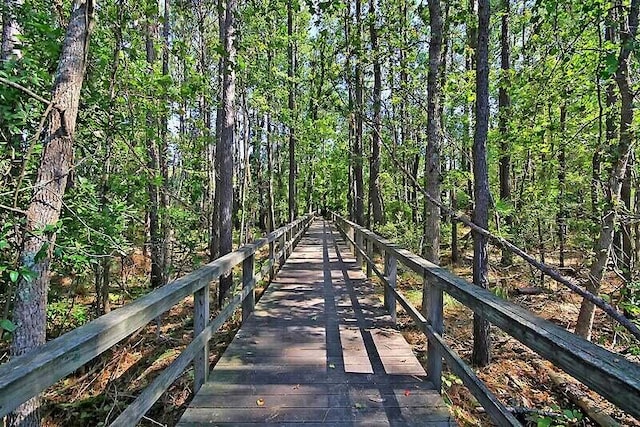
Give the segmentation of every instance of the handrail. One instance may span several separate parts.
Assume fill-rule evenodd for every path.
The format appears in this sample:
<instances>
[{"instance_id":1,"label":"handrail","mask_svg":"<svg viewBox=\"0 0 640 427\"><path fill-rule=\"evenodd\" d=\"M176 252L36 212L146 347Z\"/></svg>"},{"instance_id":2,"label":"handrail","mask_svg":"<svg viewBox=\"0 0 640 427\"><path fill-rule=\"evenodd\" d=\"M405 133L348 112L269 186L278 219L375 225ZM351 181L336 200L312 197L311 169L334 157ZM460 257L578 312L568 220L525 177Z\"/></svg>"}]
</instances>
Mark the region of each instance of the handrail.
<instances>
[{"instance_id":1,"label":"handrail","mask_svg":"<svg viewBox=\"0 0 640 427\"><path fill-rule=\"evenodd\" d=\"M386 303L395 316L395 299L399 302L427 337L429 342L428 366L437 368L428 374L439 389L441 375L437 362L443 358L485 408L490 416L500 425L514 425L513 421L517 422L500 402L493 396L470 368L447 346L442 337L442 291L447 293L522 343L619 407L635 417L640 417L640 366L595 344L591 343L511 302L501 299L489 291L473 285L463 279L380 236L332 212L331 217L360 259L364 259L384 283L386 292L392 299ZM425 319L395 288L395 272L392 276L380 272L370 256L373 244L385 253L385 272L398 261L423 277L429 294L429 320Z\"/></svg>"},{"instance_id":2,"label":"handrail","mask_svg":"<svg viewBox=\"0 0 640 427\"><path fill-rule=\"evenodd\" d=\"M194 293L194 339L172 364L167 367L111 425L128 426L137 422L190 363L194 361L194 393L204 383L208 374L208 342L211 337L235 311L242 304L243 321L253 309L255 285L265 273L265 269L254 275L255 253L267 244L270 248L267 273L277 263L281 267L294 246L313 220L314 214L309 214L272 232L263 238L242 247L124 306L98 318L0 366L0 419L25 402L143 327L189 295ZM215 319L209 320L209 284L241 262L243 266L242 291L231 298ZM279 243L277 253L275 243Z\"/></svg>"}]
</instances>

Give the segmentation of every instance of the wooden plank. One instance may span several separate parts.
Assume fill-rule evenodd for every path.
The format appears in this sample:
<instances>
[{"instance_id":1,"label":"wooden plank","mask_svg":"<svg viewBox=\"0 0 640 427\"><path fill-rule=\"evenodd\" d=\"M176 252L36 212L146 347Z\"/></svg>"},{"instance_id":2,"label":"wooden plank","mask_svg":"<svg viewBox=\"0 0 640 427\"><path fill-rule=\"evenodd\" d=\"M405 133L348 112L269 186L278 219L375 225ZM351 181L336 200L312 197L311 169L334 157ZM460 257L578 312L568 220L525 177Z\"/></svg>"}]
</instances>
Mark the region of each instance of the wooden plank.
<instances>
[{"instance_id":1,"label":"wooden plank","mask_svg":"<svg viewBox=\"0 0 640 427\"><path fill-rule=\"evenodd\" d=\"M377 424L383 422L394 423L402 423L402 425L424 425L428 423L440 423L447 426L451 424L448 416L427 407L420 408L402 407L394 411L375 408L360 407L355 405L345 411L345 408L285 408L266 408L262 407L248 408L190 408L186 410L178 426L188 423L199 423L213 425L221 423L232 423L236 424L247 423L262 424L266 422L275 423L292 422L305 423L323 423L330 425L343 422L354 422L360 424Z\"/></svg>"},{"instance_id":2,"label":"wooden plank","mask_svg":"<svg viewBox=\"0 0 640 427\"><path fill-rule=\"evenodd\" d=\"M490 291L474 286L466 281L385 239L340 217L338 221L360 230L369 238L374 239L386 250L396 255L401 262L419 274L433 277L435 285L516 339L633 416L640 417L640 365L630 362L623 357L585 340L562 328L510 302L493 295Z\"/></svg>"},{"instance_id":3,"label":"wooden plank","mask_svg":"<svg viewBox=\"0 0 640 427\"><path fill-rule=\"evenodd\" d=\"M442 399L427 380L424 370L413 354L409 345L399 332L389 328L391 322L378 300L367 295L373 291L353 258L338 254L332 234L316 223L280 271L211 373L210 380L194 398L179 425L188 425L192 422L243 424L254 423L323 422L338 426L342 420L358 424L374 424L395 423L425 425L435 420L443 425L450 425L450 416ZM260 417L276 406L278 414L270 419Z\"/></svg>"}]
</instances>

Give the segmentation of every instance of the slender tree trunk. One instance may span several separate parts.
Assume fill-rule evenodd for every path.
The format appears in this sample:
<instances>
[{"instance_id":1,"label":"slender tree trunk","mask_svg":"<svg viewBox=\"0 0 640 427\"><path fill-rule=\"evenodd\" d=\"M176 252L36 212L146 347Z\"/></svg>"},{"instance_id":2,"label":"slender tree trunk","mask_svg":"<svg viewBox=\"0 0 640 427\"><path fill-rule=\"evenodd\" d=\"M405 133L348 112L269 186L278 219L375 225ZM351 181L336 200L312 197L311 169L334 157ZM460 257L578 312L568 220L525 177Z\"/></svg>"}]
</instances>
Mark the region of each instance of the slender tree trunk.
<instances>
[{"instance_id":1,"label":"slender tree trunk","mask_svg":"<svg viewBox=\"0 0 640 427\"><path fill-rule=\"evenodd\" d=\"M155 289L162 286L164 282L163 253L164 242L161 224L161 185L159 181L162 176L160 165L161 157L158 138L157 117L154 105L146 112L146 121L148 168L151 174L148 185L149 201L148 213L149 221L149 244L151 263L151 270L150 277L151 287ZM148 64L148 72L153 74L156 57L155 42L158 36L157 16L148 17L146 40L146 60ZM156 4L152 3L154 9Z\"/></svg>"},{"instance_id":2,"label":"slender tree trunk","mask_svg":"<svg viewBox=\"0 0 640 427\"><path fill-rule=\"evenodd\" d=\"M21 48L19 46L19 38L22 33L22 29L18 21L16 16L18 8L22 7L24 0L4 0L4 4L2 30L2 36L0 52L0 60L5 61L13 57L17 59L21 58L22 54Z\"/></svg>"},{"instance_id":3,"label":"slender tree trunk","mask_svg":"<svg viewBox=\"0 0 640 427\"><path fill-rule=\"evenodd\" d=\"M265 116L266 148L267 158L267 173L268 177L267 196L267 229L269 233L275 230L275 217L274 206L273 183L273 160L271 136L271 121L270 116L267 112Z\"/></svg>"},{"instance_id":4,"label":"slender tree trunk","mask_svg":"<svg viewBox=\"0 0 640 427\"><path fill-rule=\"evenodd\" d=\"M355 73L355 121L354 154L355 161L354 168L355 192L355 212L354 219L357 224L364 225L364 193L363 170L363 102L362 49L362 28L361 5L361 0L355 0L356 36L356 45L355 50L356 54Z\"/></svg>"},{"instance_id":5,"label":"slender tree trunk","mask_svg":"<svg viewBox=\"0 0 640 427\"><path fill-rule=\"evenodd\" d=\"M486 148L489 122L489 60L488 56L490 7L489 0L478 0L478 34L476 88L476 123L473 148L473 166L475 205L473 215L474 223L487 230L488 224L490 199ZM472 359L474 365L482 367L490 363L490 323L478 314L474 314L474 341ZM473 277L474 284L483 288L488 288L488 241L486 237L477 233L473 233L474 246Z\"/></svg>"},{"instance_id":6,"label":"slender tree trunk","mask_svg":"<svg viewBox=\"0 0 640 427\"><path fill-rule=\"evenodd\" d=\"M293 0L288 0L287 5L287 24L288 46L288 74L289 84L288 105L291 122L289 126L289 170L288 193L288 212L289 222L291 222L297 217L296 194L296 162L295 158L296 144L295 124L296 118L296 103L295 98L296 86L295 81L296 59L294 32L293 5Z\"/></svg>"},{"instance_id":7,"label":"slender tree trunk","mask_svg":"<svg viewBox=\"0 0 640 427\"><path fill-rule=\"evenodd\" d=\"M426 192L434 199L440 201L441 195L441 177L440 154L442 138L442 132L440 116L441 90L440 81L443 35L443 21L440 0L429 1L429 13L431 36L429 47L429 66L427 86L428 95L427 116L427 141L425 166ZM439 264L440 218L440 211L439 207L425 199L425 205L423 256L435 264Z\"/></svg>"},{"instance_id":8,"label":"slender tree trunk","mask_svg":"<svg viewBox=\"0 0 640 427\"><path fill-rule=\"evenodd\" d=\"M160 171L162 178L162 184L160 194L160 209L162 244L161 250L162 256L161 264L162 272L162 286L168 282L168 275L171 257L171 242L173 234L170 221L169 212L169 179L168 156L169 144L168 137L169 131L168 127L170 102L169 95L164 95L161 120L161 146L159 151ZM169 76L169 45L170 15L170 0L164 0L163 40L162 41L162 72L163 76Z\"/></svg>"},{"instance_id":9,"label":"slender tree trunk","mask_svg":"<svg viewBox=\"0 0 640 427\"><path fill-rule=\"evenodd\" d=\"M236 114L235 89L235 72L236 52L235 39L236 35L235 18L237 11L237 0L227 0L226 5L224 24L224 45L225 57L223 73L222 99L223 111L222 128L221 135L219 180L220 196L220 257L232 251L232 238L233 224L232 220L233 208L234 133ZM219 304L221 305L232 285L232 271L220 278Z\"/></svg>"},{"instance_id":10,"label":"slender tree trunk","mask_svg":"<svg viewBox=\"0 0 640 427\"><path fill-rule=\"evenodd\" d=\"M589 280L586 287L588 291L594 294L598 294L606 269L613 242L618 208L622 204L621 197L622 186L635 135L632 125L634 116L633 103L634 95L631 82L629 63L632 43L637 33L640 0L631 0L628 16L621 15L622 30L620 40L620 52L618 58L618 66L614 77L621 97L620 118L620 128L619 141L609 180L609 205L603 217L600 234L595 249L595 259L590 269ZM595 307L591 302L583 299L576 325L576 334L587 339L591 338Z\"/></svg>"},{"instance_id":11,"label":"slender tree trunk","mask_svg":"<svg viewBox=\"0 0 640 427\"><path fill-rule=\"evenodd\" d=\"M380 152L381 144L380 140L381 128L381 98L382 84L381 67L379 55L378 40L378 32L376 26L377 21L376 8L376 0L370 0L369 4L371 49L373 57L374 83L373 92L373 125L369 180L369 198L373 213L373 228L375 229L377 225L383 224L384 220L381 195L379 175L380 169Z\"/></svg>"},{"instance_id":12,"label":"slender tree trunk","mask_svg":"<svg viewBox=\"0 0 640 427\"><path fill-rule=\"evenodd\" d=\"M621 235L621 256L619 261L623 276L628 283L632 280L633 260L633 251L631 231L631 227L629 222L632 209L632 175L634 159L632 150L629 157L628 163L626 168L621 190L621 198L624 205L624 216L622 219L620 229Z\"/></svg>"},{"instance_id":13,"label":"slender tree trunk","mask_svg":"<svg viewBox=\"0 0 640 427\"><path fill-rule=\"evenodd\" d=\"M558 182L559 190L557 202L558 203L557 224L557 229L559 245L559 263L560 267L565 267L565 246L567 231L567 215L565 203L566 181L566 143L565 139L566 125L566 105L564 102L560 108L560 137L558 157Z\"/></svg>"},{"instance_id":14,"label":"slender tree trunk","mask_svg":"<svg viewBox=\"0 0 640 427\"><path fill-rule=\"evenodd\" d=\"M508 124L510 113L510 97L508 91L510 84L510 80L509 76L510 70L509 20L510 8L510 0L503 0L503 7L501 23L501 69L502 73L499 88L499 128L501 136L499 170L500 194L500 199L505 202L509 203L511 198L511 184L510 179L511 161ZM503 249L502 254L501 264L505 266L511 265L512 261L512 255L510 251ZM513 222L512 214L508 214L505 218L505 224L509 230Z\"/></svg>"},{"instance_id":15,"label":"slender tree trunk","mask_svg":"<svg viewBox=\"0 0 640 427\"><path fill-rule=\"evenodd\" d=\"M73 4L71 14L63 43L52 92L52 100L59 109L52 111L42 135L43 151L35 182L33 195L26 213L26 221L20 260L21 266L35 274L30 280L20 277L14 303L13 320L17 327L10 346L11 357L16 357L29 352L46 341L46 310L51 256L57 233L45 227L55 227L59 219L66 187L73 160L73 139L78 111L81 90L84 78L93 16L93 2L84 0L76 0ZM35 397L22 405L9 416L8 426L38 426L40 422L40 397Z\"/></svg>"},{"instance_id":16,"label":"slender tree trunk","mask_svg":"<svg viewBox=\"0 0 640 427\"><path fill-rule=\"evenodd\" d=\"M214 185L213 206L211 222L212 226L210 240L209 254L211 262L220 256L220 174L222 147L222 140L224 113L223 102L225 63L226 59L223 54L219 59L218 64L218 87L216 117L216 124L215 139L216 143L214 157L213 174L215 183ZM218 17L219 41L222 46L225 42L225 27L226 5L225 0L218 0L217 5ZM220 291L218 294L220 300Z\"/></svg>"}]
</instances>

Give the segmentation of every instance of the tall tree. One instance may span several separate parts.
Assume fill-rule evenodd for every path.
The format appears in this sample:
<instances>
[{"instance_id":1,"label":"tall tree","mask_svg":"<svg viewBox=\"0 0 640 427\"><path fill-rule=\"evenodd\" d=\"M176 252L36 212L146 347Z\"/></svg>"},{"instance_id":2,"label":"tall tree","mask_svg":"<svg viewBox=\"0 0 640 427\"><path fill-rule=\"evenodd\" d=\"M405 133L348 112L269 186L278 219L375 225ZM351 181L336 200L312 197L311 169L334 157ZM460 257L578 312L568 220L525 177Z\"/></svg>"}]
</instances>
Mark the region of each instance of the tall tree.
<instances>
[{"instance_id":1,"label":"tall tree","mask_svg":"<svg viewBox=\"0 0 640 427\"><path fill-rule=\"evenodd\" d=\"M296 147L296 136L295 132L296 120L296 101L295 97L296 87L295 81L296 59L296 44L294 38L294 33L293 0L287 0L287 25L288 45L287 49L288 59L288 74L289 84L288 105L290 117L289 134L289 169L288 192L288 214L289 222L293 221L297 215L296 198L296 161L295 157Z\"/></svg>"},{"instance_id":2,"label":"tall tree","mask_svg":"<svg viewBox=\"0 0 640 427\"><path fill-rule=\"evenodd\" d=\"M10 349L11 356L15 357L26 353L46 341L46 311L51 255L56 238L56 231L73 159L73 141L81 91L84 79L89 45L89 36L93 21L93 2L89 0L75 0L64 39L53 86L51 102L56 106L48 118L46 126L42 134L43 150L32 197L26 215L26 222L20 259L24 269L31 272L33 277L21 277L14 303L13 320L17 326ZM37 396L19 407L9 418L9 426L36 426L40 424L39 415L40 400Z\"/></svg>"},{"instance_id":3,"label":"tall tree","mask_svg":"<svg viewBox=\"0 0 640 427\"><path fill-rule=\"evenodd\" d=\"M220 144L219 182L219 200L220 208L219 231L220 241L219 252L221 257L232 251L233 210L234 133L236 113L235 87L236 47L235 43L236 29L237 0L227 0L224 14L223 31L224 61L223 74L222 97L223 114ZM230 272L220 279L219 304L223 301L232 285L232 273Z\"/></svg>"},{"instance_id":4,"label":"tall tree","mask_svg":"<svg viewBox=\"0 0 640 427\"><path fill-rule=\"evenodd\" d=\"M499 87L499 97L498 101L499 115L499 128L501 136L500 149L499 172L500 199L505 202L510 202L511 196L511 181L510 177L511 169L511 161L508 125L510 114L510 107L511 101L508 91L510 83L510 56L509 33L510 0L503 0L501 23L501 75ZM512 262L512 256L510 251L503 249L501 263L509 266ZM505 223L509 229L512 225L513 219L510 213L505 217Z\"/></svg>"},{"instance_id":5,"label":"tall tree","mask_svg":"<svg viewBox=\"0 0 640 427\"><path fill-rule=\"evenodd\" d=\"M378 34L377 23L376 0L370 0L369 5L370 39L373 58L374 88L373 86L373 125L370 162L369 177L369 206L371 206L373 215L373 229L384 222L382 201L379 176L380 170L380 153L381 143L380 138L382 130L381 123L381 102L382 82L380 58L380 54L378 46Z\"/></svg>"},{"instance_id":6,"label":"tall tree","mask_svg":"<svg viewBox=\"0 0 640 427\"><path fill-rule=\"evenodd\" d=\"M355 58L355 122L353 151L354 161L353 173L355 184L354 207L354 219L357 224L364 225L364 192L363 169L363 79L362 63L363 61L362 42L362 4L361 0L355 0Z\"/></svg>"},{"instance_id":7,"label":"tall tree","mask_svg":"<svg viewBox=\"0 0 640 427\"><path fill-rule=\"evenodd\" d=\"M164 249L165 245L161 221L162 211L162 183L163 179L161 170L162 158L162 144L157 137L162 131L158 129L157 116L157 107L152 100L147 107L146 120L146 138L148 161L148 169L149 173L148 182L149 204L148 209L151 268L150 279L152 288L157 288L165 284ZM146 25L147 29L146 36L146 56L149 74L153 76L157 55L155 45L158 38L158 25L157 2L152 0L149 4L149 9L157 12L148 17Z\"/></svg>"},{"instance_id":8,"label":"tall tree","mask_svg":"<svg viewBox=\"0 0 640 427\"><path fill-rule=\"evenodd\" d=\"M476 107L475 120L476 124L474 138L473 151L474 201L473 222L484 229L488 229L488 223L490 199L486 145L487 141L489 122L489 29L490 7L489 0L478 0L478 28L476 86ZM486 366L490 361L490 325L480 314L474 313L474 341L472 357L472 363L477 366ZM474 255L473 260L473 281L475 285L486 289L488 285L488 238L474 231L473 236Z\"/></svg>"},{"instance_id":9,"label":"tall tree","mask_svg":"<svg viewBox=\"0 0 640 427\"><path fill-rule=\"evenodd\" d=\"M429 47L429 68L427 82L428 99L427 112L427 142L425 168L426 189L429 196L440 202L441 192L441 176L440 155L442 136L442 131L440 115L441 111L440 107L442 90L440 76L442 68L443 23L441 5L440 0L429 1L429 20L431 32L431 37ZM439 264L440 220L440 208L435 204L425 199L424 239L423 256L435 264Z\"/></svg>"}]
</instances>

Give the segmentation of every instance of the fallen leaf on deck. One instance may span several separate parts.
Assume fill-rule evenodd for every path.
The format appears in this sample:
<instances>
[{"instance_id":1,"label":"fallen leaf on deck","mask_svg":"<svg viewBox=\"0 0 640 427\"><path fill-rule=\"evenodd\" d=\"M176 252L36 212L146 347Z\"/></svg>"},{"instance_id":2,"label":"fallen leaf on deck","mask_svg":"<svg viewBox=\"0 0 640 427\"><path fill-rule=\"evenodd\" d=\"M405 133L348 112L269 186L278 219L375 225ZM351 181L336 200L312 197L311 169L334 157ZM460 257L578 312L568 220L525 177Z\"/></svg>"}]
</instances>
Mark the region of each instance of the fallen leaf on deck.
<instances>
[{"instance_id":1,"label":"fallen leaf on deck","mask_svg":"<svg viewBox=\"0 0 640 427\"><path fill-rule=\"evenodd\" d=\"M260 407L264 406L265 404L265 403L264 399L260 398L256 400L256 405Z\"/></svg>"},{"instance_id":2,"label":"fallen leaf on deck","mask_svg":"<svg viewBox=\"0 0 640 427\"><path fill-rule=\"evenodd\" d=\"M386 402L384 398L373 397L369 397L369 400L373 402L380 403Z\"/></svg>"},{"instance_id":3,"label":"fallen leaf on deck","mask_svg":"<svg viewBox=\"0 0 640 427\"><path fill-rule=\"evenodd\" d=\"M404 391L404 395L407 396L409 396L411 394L410 389L409 391L408 389Z\"/></svg>"}]
</instances>

